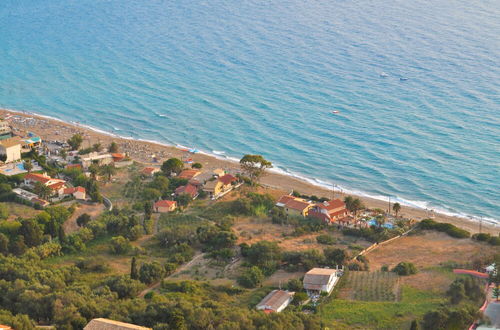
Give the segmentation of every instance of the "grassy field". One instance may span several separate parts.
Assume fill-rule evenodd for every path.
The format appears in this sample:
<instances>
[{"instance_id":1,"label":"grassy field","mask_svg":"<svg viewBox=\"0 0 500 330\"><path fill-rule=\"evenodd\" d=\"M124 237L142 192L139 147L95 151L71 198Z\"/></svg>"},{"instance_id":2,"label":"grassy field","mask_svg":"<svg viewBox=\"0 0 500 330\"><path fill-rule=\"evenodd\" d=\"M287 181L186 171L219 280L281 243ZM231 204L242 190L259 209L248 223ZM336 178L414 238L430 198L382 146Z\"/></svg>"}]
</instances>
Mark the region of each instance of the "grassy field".
<instances>
[{"instance_id":1,"label":"grassy field","mask_svg":"<svg viewBox=\"0 0 500 330\"><path fill-rule=\"evenodd\" d=\"M379 271L375 272L366 272L362 271L358 272L351 271L348 275L346 287L343 296L348 299L366 301L397 301L399 298L399 276L391 272L383 272Z\"/></svg>"},{"instance_id":2,"label":"grassy field","mask_svg":"<svg viewBox=\"0 0 500 330\"><path fill-rule=\"evenodd\" d=\"M446 300L443 296L435 293L418 290L409 286L402 286L401 291L401 300L398 302L376 301L358 301L343 299L333 299L328 303L324 304L320 310L320 314L325 326L331 329L341 328L360 329L402 329L409 328L410 322L416 318L420 318L427 312L436 308Z\"/></svg>"}]
</instances>

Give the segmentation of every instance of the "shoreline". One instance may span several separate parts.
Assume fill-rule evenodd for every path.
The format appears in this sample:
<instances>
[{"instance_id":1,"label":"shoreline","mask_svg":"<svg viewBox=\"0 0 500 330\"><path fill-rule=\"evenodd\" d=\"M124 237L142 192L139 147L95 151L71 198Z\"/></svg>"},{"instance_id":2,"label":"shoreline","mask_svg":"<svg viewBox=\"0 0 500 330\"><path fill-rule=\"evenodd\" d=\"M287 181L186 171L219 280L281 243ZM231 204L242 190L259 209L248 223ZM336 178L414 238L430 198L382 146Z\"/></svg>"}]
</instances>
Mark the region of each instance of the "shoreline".
<instances>
[{"instance_id":1,"label":"shoreline","mask_svg":"<svg viewBox=\"0 0 500 330\"><path fill-rule=\"evenodd\" d=\"M152 156L154 155L160 160L156 165L171 157L185 157L187 152L180 150L180 145L175 146L159 142L120 136L116 134L75 122L66 122L60 119L25 111L20 111L8 109L0 109L0 115L4 117L17 116L25 120L17 120L8 119L15 128L14 132L23 133L30 131L39 135L45 140L66 140L75 133L79 133L85 137L81 147L87 147L98 141L105 146L114 141L118 144L122 152L128 152L131 158L139 162L151 165ZM317 181L292 173L287 173L278 168L271 171L261 179L261 183L269 187L286 191L296 190L303 194L332 197L332 190L322 186L319 181L315 184L309 181ZM195 154L188 154L193 161L202 163L205 169L223 168L232 171L239 170L238 160L222 155L214 155L201 151ZM432 214L436 221L452 223L473 233L479 232L479 219L471 219L454 215L448 215L435 210ZM414 206L410 206L399 199L402 209L400 215L418 220L430 217L431 211ZM380 208L386 210L389 202L354 192L349 192L348 195L359 197L368 208ZM482 221L482 231L497 235L500 231L500 224L491 219ZM336 191L335 197L340 198L340 192Z\"/></svg>"}]
</instances>

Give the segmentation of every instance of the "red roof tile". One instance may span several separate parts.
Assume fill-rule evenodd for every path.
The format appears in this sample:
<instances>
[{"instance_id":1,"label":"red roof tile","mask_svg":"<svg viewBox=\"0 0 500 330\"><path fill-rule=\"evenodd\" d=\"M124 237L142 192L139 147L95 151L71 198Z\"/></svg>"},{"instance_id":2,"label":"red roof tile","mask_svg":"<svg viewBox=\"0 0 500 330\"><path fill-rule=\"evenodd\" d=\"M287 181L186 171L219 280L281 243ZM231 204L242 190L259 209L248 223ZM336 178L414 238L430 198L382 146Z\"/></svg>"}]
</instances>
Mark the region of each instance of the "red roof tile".
<instances>
[{"instance_id":1,"label":"red roof tile","mask_svg":"<svg viewBox=\"0 0 500 330\"><path fill-rule=\"evenodd\" d=\"M184 170L177 176L180 178L188 179L192 179L193 178L199 174L200 174L200 171L191 169L192 170Z\"/></svg>"},{"instance_id":2,"label":"red roof tile","mask_svg":"<svg viewBox=\"0 0 500 330\"><path fill-rule=\"evenodd\" d=\"M54 183L50 185L47 186L53 190L57 190L64 187L65 186L65 182L58 182Z\"/></svg>"},{"instance_id":3,"label":"red roof tile","mask_svg":"<svg viewBox=\"0 0 500 330\"><path fill-rule=\"evenodd\" d=\"M43 183L46 183L51 180L51 178L47 176L41 174L35 173L28 173L24 178L27 180L35 181Z\"/></svg>"},{"instance_id":4,"label":"red roof tile","mask_svg":"<svg viewBox=\"0 0 500 330\"><path fill-rule=\"evenodd\" d=\"M231 184L233 182L237 180L237 178L229 174L227 174L218 178L218 180L222 182L225 185Z\"/></svg>"},{"instance_id":5,"label":"red roof tile","mask_svg":"<svg viewBox=\"0 0 500 330\"><path fill-rule=\"evenodd\" d=\"M192 197L196 196L196 195L198 192L197 188L193 185L192 184L188 184L188 185L178 187L175 191L175 194L178 195L186 193L187 194L191 195Z\"/></svg>"},{"instance_id":6,"label":"red roof tile","mask_svg":"<svg viewBox=\"0 0 500 330\"><path fill-rule=\"evenodd\" d=\"M345 203L339 199L334 199L336 200L332 200L325 202L316 204L317 207L330 211L338 208L345 208Z\"/></svg>"},{"instance_id":7,"label":"red roof tile","mask_svg":"<svg viewBox=\"0 0 500 330\"><path fill-rule=\"evenodd\" d=\"M161 200L154 203L155 208L156 207L167 207L169 208L173 206L176 206L176 201L165 200Z\"/></svg>"}]
</instances>

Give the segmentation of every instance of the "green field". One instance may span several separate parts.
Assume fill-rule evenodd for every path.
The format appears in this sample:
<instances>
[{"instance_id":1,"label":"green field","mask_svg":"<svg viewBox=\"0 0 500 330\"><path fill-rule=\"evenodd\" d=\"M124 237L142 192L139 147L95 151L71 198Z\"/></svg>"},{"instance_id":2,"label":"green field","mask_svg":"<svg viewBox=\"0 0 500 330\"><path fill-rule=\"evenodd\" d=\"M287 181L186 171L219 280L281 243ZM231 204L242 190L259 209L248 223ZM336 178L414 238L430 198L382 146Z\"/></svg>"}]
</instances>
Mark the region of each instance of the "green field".
<instances>
[{"instance_id":1,"label":"green field","mask_svg":"<svg viewBox=\"0 0 500 330\"><path fill-rule=\"evenodd\" d=\"M329 302L324 304L320 310L320 314L325 326L334 329L340 328L363 329L402 329L409 328L409 324L413 319L422 317L425 313L436 308L442 303L446 301L441 295L415 289L404 285L401 289L401 300L397 302L369 301L357 301L342 299L333 299Z\"/></svg>"}]
</instances>

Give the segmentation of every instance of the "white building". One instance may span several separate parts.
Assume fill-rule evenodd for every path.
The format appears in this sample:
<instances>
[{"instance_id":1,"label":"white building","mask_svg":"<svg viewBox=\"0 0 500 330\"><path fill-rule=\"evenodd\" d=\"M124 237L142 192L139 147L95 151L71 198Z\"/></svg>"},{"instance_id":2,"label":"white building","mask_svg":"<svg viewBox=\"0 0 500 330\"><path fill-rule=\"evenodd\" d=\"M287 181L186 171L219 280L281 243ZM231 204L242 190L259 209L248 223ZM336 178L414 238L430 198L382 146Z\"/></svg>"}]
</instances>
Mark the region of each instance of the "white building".
<instances>
[{"instance_id":1,"label":"white building","mask_svg":"<svg viewBox=\"0 0 500 330\"><path fill-rule=\"evenodd\" d=\"M113 157L111 154L106 154L90 153L90 154L82 156L81 161L83 168L87 168L94 163L98 164L100 166L106 165L110 164L114 162Z\"/></svg>"},{"instance_id":2,"label":"white building","mask_svg":"<svg viewBox=\"0 0 500 330\"><path fill-rule=\"evenodd\" d=\"M338 281L340 275L340 271L335 269L317 268L313 268L305 274L303 282L304 289L306 289L309 294L320 294L321 292L325 292L329 295Z\"/></svg>"},{"instance_id":3,"label":"white building","mask_svg":"<svg viewBox=\"0 0 500 330\"><path fill-rule=\"evenodd\" d=\"M6 159L5 161L6 163L11 162L13 162L21 159L21 145L20 138L18 137L10 137L12 138L8 138L1 140L0 141L0 155L6 155Z\"/></svg>"},{"instance_id":4,"label":"white building","mask_svg":"<svg viewBox=\"0 0 500 330\"><path fill-rule=\"evenodd\" d=\"M266 312L280 312L286 308L290 303L293 299L295 293L281 290L272 290L269 294L265 296L262 300L256 307L257 310L262 310Z\"/></svg>"},{"instance_id":5,"label":"white building","mask_svg":"<svg viewBox=\"0 0 500 330\"><path fill-rule=\"evenodd\" d=\"M12 130L9 123L8 122L4 120L0 120L0 136L11 136Z\"/></svg>"}]
</instances>

